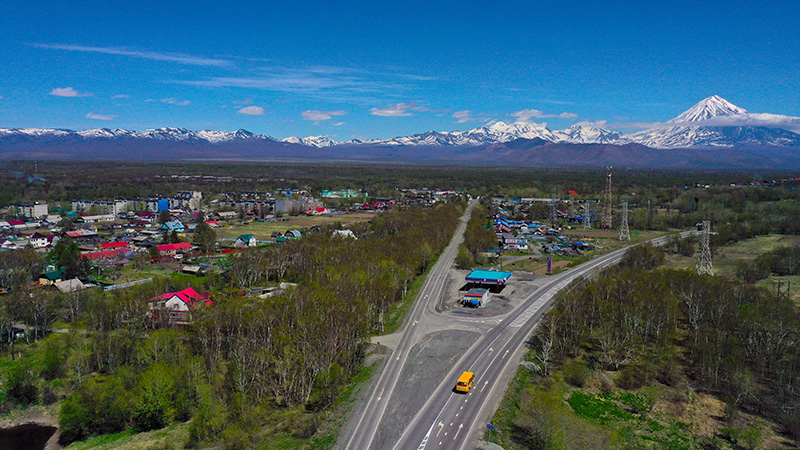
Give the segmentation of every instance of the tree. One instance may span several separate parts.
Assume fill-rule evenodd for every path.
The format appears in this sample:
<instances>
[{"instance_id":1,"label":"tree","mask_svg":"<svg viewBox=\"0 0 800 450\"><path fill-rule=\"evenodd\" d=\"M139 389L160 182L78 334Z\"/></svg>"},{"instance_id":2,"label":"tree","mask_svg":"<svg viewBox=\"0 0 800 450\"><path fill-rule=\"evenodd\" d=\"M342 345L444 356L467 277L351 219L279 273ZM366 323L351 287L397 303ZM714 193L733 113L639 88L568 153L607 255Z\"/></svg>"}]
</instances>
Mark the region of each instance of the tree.
<instances>
[{"instance_id":1,"label":"tree","mask_svg":"<svg viewBox=\"0 0 800 450\"><path fill-rule=\"evenodd\" d=\"M27 405L36 402L38 395L38 388L36 384L36 374L34 369L30 362L26 359L21 359L19 363L12 367L9 373L5 384L7 397L13 401L22 405Z\"/></svg>"},{"instance_id":2,"label":"tree","mask_svg":"<svg viewBox=\"0 0 800 450\"><path fill-rule=\"evenodd\" d=\"M181 240L178 234L175 230L174 230L170 233L169 238L170 243L177 243L181 242Z\"/></svg>"},{"instance_id":3,"label":"tree","mask_svg":"<svg viewBox=\"0 0 800 450\"><path fill-rule=\"evenodd\" d=\"M201 252L204 253L212 253L216 248L216 231L204 222L199 222L195 230L194 241L198 245Z\"/></svg>"},{"instance_id":4,"label":"tree","mask_svg":"<svg viewBox=\"0 0 800 450\"><path fill-rule=\"evenodd\" d=\"M169 211L169 210L164 209L166 210L163 210L159 211L159 217L158 219L159 223L163 224L168 222L171 221L171 215Z\"/></svg>"}]
</instances>

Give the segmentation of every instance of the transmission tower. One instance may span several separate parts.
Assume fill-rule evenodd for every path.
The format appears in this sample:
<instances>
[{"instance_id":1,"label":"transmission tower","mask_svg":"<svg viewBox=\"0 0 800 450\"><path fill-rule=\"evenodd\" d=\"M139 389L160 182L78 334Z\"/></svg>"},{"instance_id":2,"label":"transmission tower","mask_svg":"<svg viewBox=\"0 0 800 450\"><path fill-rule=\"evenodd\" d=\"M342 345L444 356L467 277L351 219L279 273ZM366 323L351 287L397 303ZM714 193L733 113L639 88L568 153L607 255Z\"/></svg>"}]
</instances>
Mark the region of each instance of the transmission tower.
<instances>
[{"instance_id":1,"label":"transmission tower","mask_svg":"<svg viewBox=\"0 0 800 450\"><path fill-rule=\"evenodd\" d=\"M619 241L630 241L630 233L628 223L628 203L624 202L622 205L622 211L621 226L619 234Z\"/></svg>"},{"instance_id":2,"label":"transmission tower","mask_svg":"<svg viewBox=\"0 0 800 450\"><path fill-rule=\"evenodd\" d=\"M569 198L569 216L570 220L576 216L576 212L575 201L574 197Z\"/></svg>"},{"instance_id":3,"label":"transmission tower","mask_svg":"<svg viewBox=\"0 0 800 450\"><path fill-rule=\"evenodd\" d=\"M601 223L601 227L607 229L612 229L612 207L611 203L612 199L612 167L608 166L606 174L606 184L603 207L602 219Z\"/></svg>"},{"instance_id":4,"label":"transmission tower","mask_svg":"<svg viewBox=\"0 0 800 450\"><path fill-rule=\"evenodd\" d=\"M583 228L586 229L591 229L592 227L591 215L592 213L588 206L585 206L583 214Z\"/></svg>"},{"instance_id":5,"label":"transmission tower","mask_svg":"<svg viewBox=\"0 0 800 450\"><path fill-rule=\"evenodd\" d=\"M703 221L702 225L700 245L700 250L696 267L697 273L700 275L706 274L712 276L714 276L712 264L712 259L710 247L710 240L711 228L710 221Z\"/></svg>"},{"instance_id":6,"label":"transmission tower","mask_svg":"<svg viewBox=\"0 0 800 450\"><path fill-rule=\"evenodd\" d=\"M548 220L551 224L554 229L556 228L557 215L556 202L556 195L554 191L551 195L550 210L549 217L548 215Z\"/></svg>"}]
</instances>

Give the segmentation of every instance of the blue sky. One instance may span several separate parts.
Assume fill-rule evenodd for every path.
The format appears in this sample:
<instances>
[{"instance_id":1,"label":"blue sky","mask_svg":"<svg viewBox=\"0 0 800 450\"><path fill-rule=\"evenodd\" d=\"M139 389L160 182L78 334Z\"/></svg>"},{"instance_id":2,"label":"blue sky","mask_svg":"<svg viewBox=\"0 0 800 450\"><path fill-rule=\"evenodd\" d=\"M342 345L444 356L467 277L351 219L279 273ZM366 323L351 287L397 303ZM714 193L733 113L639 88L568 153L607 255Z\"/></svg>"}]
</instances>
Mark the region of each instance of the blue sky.
<instances>
[{"instance_id":1,"label":"blue sky","mask_svg":"<svg viewBox=\"0 0 800 450\"><path fill-rule=\"evenodd\" d=\"M81 2L4 0L0 22L0 127L116 128L141 129L171 126L193 129L248 130L277 137L327 135L339 140L474 128L492 120L515 121L520 114L556 130L580 121L605 121L606 128L632 131L644 124L669 120L705 97L716 94L752 112L800 116L800 1L775 1L759 6L749 1L645 2L639 1L489 2L389 2L153 1L125 2L85 0Z\"/></svg>"}]
</instances>

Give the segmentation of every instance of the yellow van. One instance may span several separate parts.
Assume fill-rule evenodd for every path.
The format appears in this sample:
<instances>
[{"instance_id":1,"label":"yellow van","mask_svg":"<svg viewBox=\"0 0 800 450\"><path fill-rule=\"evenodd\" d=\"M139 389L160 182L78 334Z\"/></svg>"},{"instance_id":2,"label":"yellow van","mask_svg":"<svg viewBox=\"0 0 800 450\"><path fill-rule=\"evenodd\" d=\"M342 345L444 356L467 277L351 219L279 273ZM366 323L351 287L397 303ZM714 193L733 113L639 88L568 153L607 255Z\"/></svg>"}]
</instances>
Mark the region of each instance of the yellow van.
<instances>
[{"instance_id":1,"label":"yellow van","mask_svg":"<svg viewBox=\"0 0 800 450\"><path fill-rule=\"evenodd\" d=\"M471 387L473 383L474 379L474 373L472 372L464 371L458 380L455 389L457 391L467 393Z\"/></svg>"}]
</instances>

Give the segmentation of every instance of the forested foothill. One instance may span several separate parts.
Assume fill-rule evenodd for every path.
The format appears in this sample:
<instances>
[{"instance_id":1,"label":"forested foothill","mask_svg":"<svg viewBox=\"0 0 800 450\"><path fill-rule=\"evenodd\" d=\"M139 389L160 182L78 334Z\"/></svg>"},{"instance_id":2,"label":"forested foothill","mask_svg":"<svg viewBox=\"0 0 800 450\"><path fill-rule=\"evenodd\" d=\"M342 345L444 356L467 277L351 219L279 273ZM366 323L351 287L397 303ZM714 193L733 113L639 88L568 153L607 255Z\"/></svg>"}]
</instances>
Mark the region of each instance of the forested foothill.
<instances>
[{"instance_id":1,"label":"forested foothill","mask_svg":"<svg viewBox=\"0 0 800 450\"><path fill-rule=\"evenodd\" d=\"M193 233L164 232L162 245L190 241L200 257L219 257L219 269L198 276L182 273L178 261L165 266L157 253L138 253L125 264L125 273L154 278L149 282L106 292L97 287L66 293L36 283L47 265L87 283L98 278L98 265L81 257L86 252L64 233L76 225L66 218L60 225L63 237L45 252L28 247L0 252L0 407L3 417L49 414L57 419L64 444L111 433L111 441L162 429L165 447L282 448L331 448L358 384L369 378L371 367L364 366L370 336L392 332L399 324L423 277L449 240L465 207L465 195L483 198L471 216L457 262L462 268L485 263L486 251L499 245L492 227L496 204L508 210L509 219L546 221L550 207L520 202L518 198L558 196L558 210L570 210L570 198L597 209L604 189L605 170L590 171L349 166L73 163L23 162L0 168L0 206L43 200L54 206L77 199L104 200L172 195L177 191L202 191L204 198L253 192L305 192L317 196L324 190L354 190L360 199L335 198L324 200L332 208L446 192L450 201L397 204L377 211L365 222L349 224L349 236L334 219L303 231L301 237L220 254L219 231L208 229L200 218ZM591 386L599 372L609 377L613 395L622 395L615 378L624 372L632 387L663 383L662 368L674 367L672 384L715 395L727 402L735 374L744 373L750 384L732 404L732 410L761 415L789 430L796 410L776 411L796 394L776 382L788 378L797 351L787 349L774 364L775 347L750 349L746 344L730 356L720 348L737 348L728 340L764 338L757 327L777 317L791 326L795 310L752 286L652 268L671 258L695 258L696 240L675 239L662 249L645 248L622 265L631 266L599 279L616 290L605 300L612 316L573 317L577 343L554 348L543 368L556 376L574 365ZM769 233L797 234L799 209L797 180L784 176L753 179L749 175L615 171L613 205L629 201L632 232L686 230L703 220L712 220L712 248ZM718 303L733 299L722 317L713 309L702 320L727 320L722 327L698 327L700 346L688 347L681 300L669 291L673 277L699 283L699 292ZM636 321L657 309L665 323L623 326L612 340L636 334L635 345L611 347L604 353L597 342L599 331L619 316ZM756 261L742 263L740 279L749 281L796 269L784 262L792 249L766 252ZM197 304L188 321L153 313L152 304L167 293L188 295ZM742 291L761 300L747 313L756 319L747 335L740 335ZM660 293L665 297L636 302L611 295L619 291L631 297ZM553 408L572 404L549 393ZM592 280L569 291L575 296L594 285ZM626 315L630 301L649 309ZM580 227L560 219L557 228ZM759 352L757 361L748 359L751 351ZM170 270L154 270L159 263Z\"/></svg>"}]
</instances>

